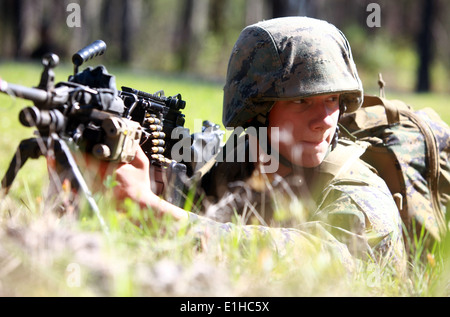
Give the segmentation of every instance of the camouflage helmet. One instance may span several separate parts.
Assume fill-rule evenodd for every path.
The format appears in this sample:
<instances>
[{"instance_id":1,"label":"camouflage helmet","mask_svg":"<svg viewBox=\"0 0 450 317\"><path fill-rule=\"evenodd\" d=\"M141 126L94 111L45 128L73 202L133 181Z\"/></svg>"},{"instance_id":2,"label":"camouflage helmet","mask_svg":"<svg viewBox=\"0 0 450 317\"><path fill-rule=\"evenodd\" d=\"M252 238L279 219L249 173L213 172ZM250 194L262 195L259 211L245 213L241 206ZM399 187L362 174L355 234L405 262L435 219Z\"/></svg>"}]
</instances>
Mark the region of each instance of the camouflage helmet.
<instances>
[{"instance_id":1,"label":"camouflage helmet","mask_svg":"<svg viewBox=\"0 0 450 317\"><path fill-rule=\"evenodd\" d=\"M346 107L346 112L353 112L361 106L363 98L363 89L353 60L349 43L341 31L331 24L325 21L304 17L287 17L264 21L246 27L241 33L234 47L229 61L226 82L224 89L223 124L227 127L248 126L253 124L255 119L263 123L274 102L280 100L293 100L315 95L334 93L340 93L340 105Z\"/></svg>"}]
</instances>

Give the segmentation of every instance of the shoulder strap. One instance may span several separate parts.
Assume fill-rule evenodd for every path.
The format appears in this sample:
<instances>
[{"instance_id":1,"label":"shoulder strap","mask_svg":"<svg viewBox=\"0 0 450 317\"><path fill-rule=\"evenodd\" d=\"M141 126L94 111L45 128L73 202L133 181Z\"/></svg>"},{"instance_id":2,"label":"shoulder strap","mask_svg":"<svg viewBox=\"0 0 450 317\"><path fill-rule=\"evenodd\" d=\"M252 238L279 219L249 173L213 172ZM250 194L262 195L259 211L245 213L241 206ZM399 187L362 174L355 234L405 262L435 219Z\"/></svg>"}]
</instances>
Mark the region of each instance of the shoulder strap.
<instances>
[{"instance_id":1,"label":"shoulder strap","mask_svg":"<svg viewBox=\"0 0 450 317\"><path fill-rule=\"evenodd\" d=\"M330 183L339 178L355 164L370 145L368 142L360 141L355 142L348 140L343 139L339 139L338 146L334 150L329 153L320 166L320 173L327 179L326 183Z\"/></svg>"},{"instance_id":2,"label":"shoulder strap","mask_svg":"<svg viewBox=\"0 0 450 317\"><path fill-rule=\"evenodd\" d=\"M218 158L225 158L226 156L227 150L230 145L230 142L234 142L235 135L239 137L239 134L243 131L237 130L239 129L234 129L232 133L229 137L225 145L219 148L219 151L207 162L199 169L195 172L195 177L201 178L202 177L218 162Z\"/></svg>"},{"instance_id":3,"label":"shoulder strap","mask_svg":"<svg viewBox=\"0 0 450 317\"><path fill-rule=\"evenodd\" d=\"M438 194L440 193L438 188L440 171L439 156L437 142L433 131L425 121L421 119L418 115L411 111L403 111L400 112L415 123L425 138L426 157L428 169L427 174L427 181L431 197L432 197L431 201L437 222L441 233L443 234L447 231L447 227L445 223L445 216L440 206Z\"/></svg>"},{"instance_id":4,"label":"shoulder strap","mask_svg":"<svg viewBox=\"0 0 450 317\"><path fill-rule=\"evenodd\" d=\"M390 100L377 96L365 95L362 107L367 107L376 106L380 105L384 107L386 113L387 121L390 126L395 125L400 123L400 115L399 108L408 108L408 106L402 102L398 100Z\"/></svg>"},{"instance_id":5,"label":"shoulder strap","mask_svg":"<svg viewBox=\"0 0 450 317\"><path fill-rule=\"evenodd\" d=\"M361 179L356 179L345 174L348 170L356 165L362 155L370 145L368 142L360 141L353 142L353 141L339 138L338 146L332 151L329 154L322 163L319 170L321 182L319 187L323 189L320 194L320 198L316 201L318 202L317 207L320 210L329 196L337 186L341 185L362 186L370 185Z\"/></svg>"}]
</instances>

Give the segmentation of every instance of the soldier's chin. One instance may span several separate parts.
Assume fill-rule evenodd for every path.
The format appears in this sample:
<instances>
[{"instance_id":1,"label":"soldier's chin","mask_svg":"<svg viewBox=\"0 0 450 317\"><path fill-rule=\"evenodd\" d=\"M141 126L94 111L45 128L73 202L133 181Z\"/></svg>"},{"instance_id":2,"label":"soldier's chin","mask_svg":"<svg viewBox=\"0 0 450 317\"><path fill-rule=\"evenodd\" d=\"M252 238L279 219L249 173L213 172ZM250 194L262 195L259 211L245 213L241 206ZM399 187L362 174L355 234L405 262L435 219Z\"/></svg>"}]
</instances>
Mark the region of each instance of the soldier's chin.
<instances>
[{"instance_id":1,"label":"soldier's chin","mask_svg":"<svg viewBox=\"0 0 450 317\"><path fill-rule=\"evenodd\" d=\"M319 146L312 148L303 146L293 147L290 157L290 160L293 164L307 168L313 168L318 166L322 163L325 158L327 152L324 143L323 146Z\"/></svg>"},{"instance_id":2,"label":"soldier's chin","mask_svg":"<svg viewBox=\"0 0 450 317\"><path fill-rule=\"evenodd\" d=\"M313 168L319 166L323 161L324 157L323 157L320 155L305 155L307 156L303 156L300 158L295 159L290 162L294 163L296 165L301 166L307 168Z\"/></svg>"}]
</instances>

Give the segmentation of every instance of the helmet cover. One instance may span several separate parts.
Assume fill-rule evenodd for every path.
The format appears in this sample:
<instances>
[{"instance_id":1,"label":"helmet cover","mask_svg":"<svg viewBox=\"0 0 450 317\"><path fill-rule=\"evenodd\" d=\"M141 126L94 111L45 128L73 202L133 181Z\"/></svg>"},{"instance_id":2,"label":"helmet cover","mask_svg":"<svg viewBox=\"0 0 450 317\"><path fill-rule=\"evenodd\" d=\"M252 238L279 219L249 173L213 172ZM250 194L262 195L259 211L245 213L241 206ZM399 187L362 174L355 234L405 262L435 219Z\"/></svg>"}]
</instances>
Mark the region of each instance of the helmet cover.
<instances>
[{"instance_id":1,"label":"helmet cover","mask_svg":"<svg viewBox=\"0 0 450 317\"><path fill-rule=\"evenodd\" d=\"M242 31L234 47L229 61L226 82L224 89L223 118L224 127L250 126L259 115L265 117L276 101L301 99L310 96L336 93L340 93L340 104L345 106L346 112L353 112L361 106L363 99L363 89L352 56L350 46L343 33L330 23L321 20L305 17L288 17L269 20L250 25Z\"/></svg>"}]
</instances>

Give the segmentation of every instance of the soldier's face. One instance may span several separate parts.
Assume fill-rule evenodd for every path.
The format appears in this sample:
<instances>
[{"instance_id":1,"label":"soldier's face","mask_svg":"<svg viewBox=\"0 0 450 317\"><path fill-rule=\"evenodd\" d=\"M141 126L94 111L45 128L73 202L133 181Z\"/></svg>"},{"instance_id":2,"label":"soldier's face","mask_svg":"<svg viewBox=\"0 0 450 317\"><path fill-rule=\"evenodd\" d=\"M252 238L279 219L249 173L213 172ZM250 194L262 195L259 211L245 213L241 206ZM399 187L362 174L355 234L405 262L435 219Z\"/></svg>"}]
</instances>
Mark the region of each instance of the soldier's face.
<instances>
[{"instance_id":1,"label":"soldier's face","mask_svg":"<svg viewBox=\"0 0 450 317\"><path fill-rule=\"evenodd\" d=\"M279 127L279 152L290 161L297 165L305 167L317 167L324 159L335 134L339 115L339 94L324 95L309 97L299 100L280 101L276 102L269 114L269 132L272 127Z\"/></svg>"}]
</instances>

